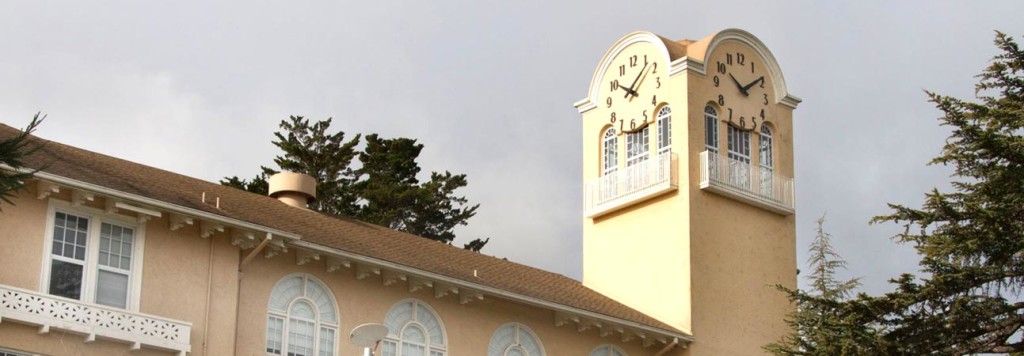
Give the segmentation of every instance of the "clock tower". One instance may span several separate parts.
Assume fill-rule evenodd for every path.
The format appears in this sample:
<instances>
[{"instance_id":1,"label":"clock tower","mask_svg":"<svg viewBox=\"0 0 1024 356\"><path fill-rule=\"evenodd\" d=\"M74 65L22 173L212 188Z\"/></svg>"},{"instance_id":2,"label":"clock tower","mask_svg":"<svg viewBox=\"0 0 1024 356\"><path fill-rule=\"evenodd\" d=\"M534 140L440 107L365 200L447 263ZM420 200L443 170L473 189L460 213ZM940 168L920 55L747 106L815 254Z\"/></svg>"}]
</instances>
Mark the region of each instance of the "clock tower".
<instances>
[{"instance_id":1,"label":"clock tower","mask_svg":"<svg viewBox=\"0 0 1024 356\"><path fill-rule=\"evenodd\" d=\"M795 201L792 112L801 101L788 93L780 67L764 43L744 30L728 29L700 40L673 41L649 32L634 32L620 39L605 53L594 72L586 98L575 104L582 116L584 204L583 229L584 285L693 335L689 355L746 355L763 353L761 346L778 340L789 330L783 319L793 310L785 295L774 288L775 284L796 288Z\"/></svg>"}]
</instances>

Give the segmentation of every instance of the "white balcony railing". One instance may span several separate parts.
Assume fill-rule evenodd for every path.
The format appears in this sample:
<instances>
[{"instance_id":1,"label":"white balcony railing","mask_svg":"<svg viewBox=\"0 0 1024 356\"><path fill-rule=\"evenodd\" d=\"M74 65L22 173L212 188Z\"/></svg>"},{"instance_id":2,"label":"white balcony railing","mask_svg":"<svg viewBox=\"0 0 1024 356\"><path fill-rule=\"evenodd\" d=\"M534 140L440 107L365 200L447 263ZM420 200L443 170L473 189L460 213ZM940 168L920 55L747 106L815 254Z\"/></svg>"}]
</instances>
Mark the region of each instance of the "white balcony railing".
<instances>
[{"instance_id":1,"label":"white balcony railing","mask_svg":"<svg viewBox=\"0 0 1024 356\"><path fill-rule=\"evenodd\" d=\"M676 155L670 152L664 152L651 159L645 160L624 168L589 181L585 186L584 197L584 216L591 218L637 203L677 188L678 173Z\"/></svg>"},{"instance_id":2,"label":"white balcony railing","mask_svg":"<svg viewBox=\"0 0 1024 356\"><path fill-rule=\"evenodd\" d=\"M83 303L79 301L21 289L0 284L0 322L11 321L40 326L40 333L55 329L85 335L85 342L91 342L98 337L125 342L131 344L131 349L137 349L144 346L172 351L180 355L184 355L191 350L190 339L191 323L101 306Z\"/></svg>"},{"instance_id":3,"label":"white balcony railing","mask_svg":"<svg viewBox=\"0 0 1024 356\"><path fill-rule=\"evenodd\" d=\"M746 202L783 215L789 215L794 213L794 182L792 178L780 176L763 167L752 171L750 163L707 151L700 153L700 188Z\"/></svg>"}]
</instances>

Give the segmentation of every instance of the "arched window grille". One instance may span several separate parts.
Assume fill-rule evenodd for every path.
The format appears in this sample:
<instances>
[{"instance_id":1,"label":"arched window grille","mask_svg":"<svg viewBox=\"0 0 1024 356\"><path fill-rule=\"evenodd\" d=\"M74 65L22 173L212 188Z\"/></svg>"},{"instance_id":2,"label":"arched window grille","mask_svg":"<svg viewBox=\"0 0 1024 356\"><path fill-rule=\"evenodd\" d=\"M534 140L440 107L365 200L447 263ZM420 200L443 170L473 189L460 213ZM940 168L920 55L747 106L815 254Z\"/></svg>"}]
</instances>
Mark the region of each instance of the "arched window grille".
<instances>
[{"instance_id":1,"label":"arched window grille","mask_svg":"<svg viewBox=\"0 0 1024 356\"><path fill-rule=\"evenodd\" d=\"M775 197L773 184L774 168L774 143L771 129L766 125L761 125L759 143L760 189L761 195L770 199Z\"/></svg>"},{"instance_id":2,"label":"arched window grille","mask_svg":"<svg viewBox=\"0 0 1024 356\"><path fill-rule=\"evenodd\" d=\"M508 323L497 329L491 338L488 347L488 356L541 356L545 355L543 348L536 336L530 329L521 324L512 322L514 323Z\"/></svg>"},{"instance_id":3,"label":"arched window grille","mask_svg":"<svg viewBox=\"0 0 1024 356\"><path fill-rule=\"evenodd\" d=\"M705 106L705 141L706 149L713 154L717 154L719 145L718 136L718 120L717 111L710 105Z\"/></svg>"},{"instance_id":4,"label":"arched window grille","mask_svg":"<svg viewBox=\"0 0 1024 356\"><path fill-rule=\"evenodd\" d=\"M602 139L603 151L602 161L603 159L602 175L607 176L615 173L617 169L617 134L615 128L608 128L605 132Z\"/></svg>"},{"instance_id":5,"label":"arched window grille","mask_svg":"<svg viewBox=\"0 0 1024 356\"><path fill-rule=\"evenodd\" d=\"M617 347L609 344L605 344L607 345L602 345L594 349L588 356L627 356L627 354L623 351Z\"/></svg>"},{"instance_id":6,"label":"arched window grille","mask_svg":"<svg viewBox=\"0 0 1024 356\"><path fill-rule=\"evenodd\" d=\"M659 110L657 116L658 138L658 149L657 153L659 156L664 153L671 151L671 111L670 107L666 105Z\"/></svg>"},{"instance_id":7,"label":"arched window grille","mask_svg":"<svg viewBox=\"0 0 1024 356\"><path fill-rule=\"evenodd\" d=\"M390 309L383 324L388 327L389 332L382 344L382 356L445 356L447 352L445 331L442 323L434 311L423 302L411 299L399 302Z\"/></svg>"},{"instance_id":8,"label":"arched window grille","mask_svg":"<svg viewBox=\"0 0 1024 356\"><path fill-rule=\"evenodd\" d=\"M335 300L329 289L313 277L306 275L291 275L278 282L273 289L268 304L267 336L266 349L267 354L274 355L303 356L335 356L338 324L338 314Z\"/></svg>"}]
</instances>

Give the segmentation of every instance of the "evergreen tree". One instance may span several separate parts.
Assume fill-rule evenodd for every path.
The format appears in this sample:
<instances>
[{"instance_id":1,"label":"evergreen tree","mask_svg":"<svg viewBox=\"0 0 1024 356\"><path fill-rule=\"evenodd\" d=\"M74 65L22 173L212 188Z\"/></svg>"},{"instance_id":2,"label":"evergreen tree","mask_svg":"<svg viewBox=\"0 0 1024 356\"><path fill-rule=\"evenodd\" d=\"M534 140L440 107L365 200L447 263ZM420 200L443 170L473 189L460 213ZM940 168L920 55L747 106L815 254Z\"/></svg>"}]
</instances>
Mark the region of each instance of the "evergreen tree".
<instances>
[{"instance_id":1,"label":"evergreen tree","mask_svg":"<svg viewBox=\"0 0 1024 356\"><path fill-rule=\"evenodd\" d=\"M861 345L870 344L874 338L870 329L849 319L842 303L848 300L859 285L859 278L842 281L837 279L835 272L846 269L846 263L835 251L831 242L832 236L824 230L824 215L817 220L816 235L809 248L808 264L811 272L807 278L810 283L810 291L796 290L779 285L775 287L786 293L796 309L786 320L792 331L782 339L764 348L775 355L839 355L866 354L869 348Z\"/></svg>"},{"instance_id":2,"label":"evergreen tree","mask_svg":"<svg viewBox=\"0 0 1024 356\"><path fill-rule=\"evenodd\" d=\"M918 355L930 354L953 355L988 353L1021 353L1024 349L1024 302L1021 293L1024 288L1024 55L1013 38L997 32L995 44L1002 51L983 72L976 87L977 103L928 92L930 99L944 114L939 121L953 130L942 151L931 163L954 167L953 192L944 193L932 188L920 209L891 203L893 214L877 217L872 221L902 223L905 230L894 238L899 242L913 245L921 257L920 266L924 277L905 274L891 281L897 289L882 296L859 295L838 305L840 320L848 327L862 326L858 333L836 334L809 328L810 338L829 341L830 347L842 343L856 343L855 354ZM834 301L823 299L806 299L804 308L828 308Z\"/></svg>"},{"instance_id":3,"label":"evergreen tree","mask_svg":"<svg viewBox=\"0 0 1024 356\"><path fill-rule=\"evenodd\" d=\"M324 213L347 216L450 244L455 237L453 230L458 226L467 224L479 205L470 205L465 197L455 195L456 190L469 184L464 174L432 173L430 181L420 182L417 177L421 170L416 160L424 146L408 138L384 139L375 134L366 135L366 146L357 150L361 135L345 141L343 132L327 133L332 119L312 123L300 116L292 116L289 121L282 121L274 142L285 154L273 159L280 169L307 174L317 179L317 199L309 208ZM223 179L221 184L260 194L268 194L268 177L279 171L261 166L263 172L249 181L236 176ZM476 239L463 246L467 249L478 252L489 240ZM358 156L359 168L352 167L352 162Z\"/></svg>"},{"instance_id":4,"label":"evergreen tree","mask_svg":"<svg viewBox=\"0 0 1024 356\"><path fill-rule=\"evenodd\" d=\"M28 140L28 136L33 133L46 117L40 117L40 113L37 113L26 127L20 134L0 141L0 163L9 167L14 170L0 169L0 200L9 204L14 204L10 199L16 193L25 187L25 181L33 176L33 172L19 171L24 169L25 165L22 159L26 156L31 154L42 147L42 145L33 143Z\"/></svg>"}]
</instances>

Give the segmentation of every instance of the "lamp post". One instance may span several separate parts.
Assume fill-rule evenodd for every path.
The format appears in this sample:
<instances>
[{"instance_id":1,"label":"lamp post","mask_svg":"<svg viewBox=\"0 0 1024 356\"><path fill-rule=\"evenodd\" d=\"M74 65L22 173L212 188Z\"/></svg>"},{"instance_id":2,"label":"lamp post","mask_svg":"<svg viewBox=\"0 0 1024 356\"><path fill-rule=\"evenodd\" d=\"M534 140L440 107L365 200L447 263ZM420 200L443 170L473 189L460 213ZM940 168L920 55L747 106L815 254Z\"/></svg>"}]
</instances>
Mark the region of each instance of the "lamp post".
<instances>
[{"instance_id":1,"label":"lamp post","mask_svg":"<svg viewBox=\"0 0 1024 356\"><path fill-rule=\"evenodd\" d=\"M352 331L350 337L351 341L356 345L363 348L364 350L363 356L374 356L374 351L385 336L389 333L389 329L385 325L379 324L369 323L357 326Z\"/></svg>"}]
</instances>

